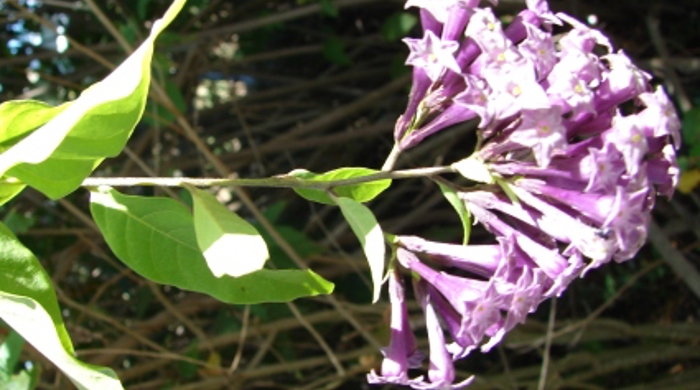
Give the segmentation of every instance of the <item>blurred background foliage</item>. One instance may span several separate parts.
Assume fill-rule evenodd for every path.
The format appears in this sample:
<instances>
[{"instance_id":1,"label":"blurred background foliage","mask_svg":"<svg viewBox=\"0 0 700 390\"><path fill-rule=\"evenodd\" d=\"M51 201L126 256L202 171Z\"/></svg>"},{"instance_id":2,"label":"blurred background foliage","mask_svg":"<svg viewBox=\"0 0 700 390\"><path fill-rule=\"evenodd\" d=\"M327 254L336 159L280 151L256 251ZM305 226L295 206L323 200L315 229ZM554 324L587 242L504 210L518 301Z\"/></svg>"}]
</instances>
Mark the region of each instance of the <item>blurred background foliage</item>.
<instances>
[{"instance_id":1,"label":"blurred background foliage","mask_svg":"<svg viewBox=\"0 0 700 390\"><path fill-rule=\"evenodd\" d=\"M96 174L107 176L215 176L212 164L183 136L182 125L191 125L219 159L241 178L281 174L300 167L319 172L343 166L379 167L392 146L392 125L405 106L410 79L402 37L419 34L417 14L398 0L189 0L183 13L158 41L153 78L167 93L171 102L150 100L144 118L122 156L104 162ZM272 224L308 266L336 283L337 303L321 298L300 300L291 305L226 306L208 297L152 284L129 271L109 252L88 216L86 190L54 202L29 189L0 211L0 217L40 259L53 278L67 326L82 360L114 367L128 389L368 389L364 374L382 362L378 346L387 344L389 308L385 301L371 306L368 273L356 240L335 209L302 201L289 190L250 190L250 194ZM546 389L697 389L700 382L700 278L698 274L700 147L700 3L696 0L551 0L551 8L574 15L601 29L669 91L682 114L684 144L679 160L684 171L680 191L671 201L659 199L648 243L633 262L608 265L575 282L560 299L546 304L490 354L475 353L458 365L459 376L478 374L474 388L538 389L545 359ZM0 100L36 99L56 104L76 98L82 90L109 73L146 36L151 24L170 3L166 0L0 0ZM459 242L461 222L431 181L400 181L371 205L385 231ZM0 381L11 377L11 389L69 389L71 385L57 370L7 328L0 326ZM399 168L449 163L469 154L474 141L469 129L458 126L434 137L401 158ZM218 199L247 217L251 215L228 188L216 188ZM506 24L524 5L521 0L501 0L497 10ZM272 261L283 268L292 262L268 232ZM183 193L134 187L131 193L187 197ZM411 302L416 330L424 324L417 303ZM421 345L426 346L425 333L418 330ZM485 235L476 231L473 243Z\"/></svg>"}]
</instances>

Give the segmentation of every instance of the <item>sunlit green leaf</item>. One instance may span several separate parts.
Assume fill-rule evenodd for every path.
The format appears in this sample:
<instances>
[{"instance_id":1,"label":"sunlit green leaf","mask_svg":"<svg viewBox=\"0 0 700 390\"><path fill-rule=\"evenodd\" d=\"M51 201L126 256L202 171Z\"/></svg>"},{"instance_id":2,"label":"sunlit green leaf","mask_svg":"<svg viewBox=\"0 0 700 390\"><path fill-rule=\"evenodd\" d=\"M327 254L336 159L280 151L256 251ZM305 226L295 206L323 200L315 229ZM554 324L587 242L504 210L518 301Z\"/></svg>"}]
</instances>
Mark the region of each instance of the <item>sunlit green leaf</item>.
<instances>
[{"instance_id":1,"label":"sunlit green leaf","mask_svg":"<svg viewBox=\"0 0 700 390\"><path fill-rule=\"evenodd\" d=\"M54 290L49 277L36 258L4 225L0 223L0 258L2 262L0 269L0 318L58 367L81 389L118 389L122 388L113 371L109 369L85 364L73 358L74 353L72 344L64 325Z\"/></svg>"},{"instance_id":2,"label":"sunlit green leaf","mask_svg":"<svg viewBox=\"0 0 700 390\"><path fill-rule=\"evenodd\" d=\"M11 331L0 346L0 384L9 382L10 379L19 360L24 342L24 340L18 333Z\"/></svg>"},{"instance_id":3,"label":"sunlit green leaf","mask_svg":"<svg viewBox=\"0 0 700 390\"><path fill-rule=\"evenodd\" d=\"M350 198L359 202L366 202L373 199L385 190L391 185L391 179L380 180L345 186L339 186L332 189L336 196ZM295 170L289 173L289 175L303 179L320 182L325 182L362 177L380 172L375 170L367 168L360 168L346 167L320 174L315 173L300 169ZM320 203L332 205L336 204L324 190L301 188L297 188L293 190L306 199Z\"/></svg>"},{"instance_id":4,"label":"sunlit green leaf","mask_svg":"<svg viewBox=\"0 0 700 390\"><path fill-rule=\"evenodd\" d=\"M118 258L139 274L156 282L175 286L179 288L208 294L227 303L283 302L306 296L329 294L334 289L332 284L310 270L274 270L264 269L236 278L225 275L220 278L213 276L197 244L193 218L188 209L173 199L157 197L143 197L123 195L112 189L104 189L91 194L91 212L107 243Z\"/></svg>"},{"instance_id":5,"label":"sunlit green leaf","mask_svg":"<svg viewBox=\"0 0 700 390\"><path fill-rule=\"evenodd\" d=\"M226 275L237 277L262 269L269 256L267 246L263 238L252 225L225 207L213 196L208 192L190 186L188 189L192 195L194 203L194 225L197 244L214 276L219 277Z\"/></svg>"},{"instance_id":6,"label":"sunlit green leaf","mask_svg":"<svg viewBox=\"0 0 700 390\"><path fill-rule=\"evenodd\" d=\"M102 81L91 86L52 119L0 155L0 174L15 177L52 198L62 197L79 187L83 179L89 175L104 158L119 155L143 113L151 77L151 62L155 40L162 30L174 19L184 4L186 0L175 0L161 20L155 22L148 38L130 57Z\"/></svg>"},{"instance_id":7,"label":"sunlit green leaf","mask_svg":"<svg viewBox=\"0 0 700 390\"><path fill-rule=\"evenodd\" d=\"M119 390L123 389L119 380L111 369L86 364L76 359L64 348L61 337L54 326L53 319L40 303L31 298L0 291L0 317L11 327L36 348L48 359L54 364L81 390L92 390L96 389L113 390Z\"/></svg>"},{"instance_id":8,"label":"sunlit green leaf","mask_svg":"<svg viewBox=\"0 0 700 390\"><path fill-rule=\"evenodd\" d=\"M39 101L29 100L17 100L5 102L0 105L0 150L3 150L15 143L32 131L43 125L56 115L65 109L69 104L65 104L55 107Z\"/></svg>"},{"instance_id":9,"label":"sunlit green leaf","mask_svg":"<svg viewBox=\"0 0 700 390\"><path fill-rule=\"evenodd\" d=\"M72 352L72 345L64 326L54 290L49 277L32 252L21 244L14 235L4 224L0 224L0 257L2 261L0 269L0 290L17 295L29 297L39 302L51 316L66 349Z\"/></svg>"},{"instance_id":10,"label":"sunlit green leaf","mask_svg":"<svg viewBox=\"0 0 700 390\"><path fill-rule=\"evenodd\" d=\"M379 299L385 266L385 248L382 230L372 212L365 206L358 202L348 198L339 197L334 199L336 203L340 208L343 215L360 242L368 262L371 274L373 286L373 303Z\"/></svg>"},{"instance_id":11,"label":"sunlit green leaf","mask_svg":"<svg viewBox=\"0 0 700 390\"><path fill-rule=\"evenodd\" d=\"M450 203L457 213L462 223L464 235L463 238L463 244L466 245L468 244L471 231L471 216L463 201L458 196L457 192L451 187L436 181L446 199Z\"/></svg>"},{"instance_id":12,"label":"sunlit green leaf","mask_svg":"<svg viewBox=\"0 0 700 390\"><path fill-rule=\"evenodd\" d=\"M25 184L20 182L15 179L0 178L0 206L6 203L22 192L22 191L26 186Z\"/></svg>"}]
</instances>

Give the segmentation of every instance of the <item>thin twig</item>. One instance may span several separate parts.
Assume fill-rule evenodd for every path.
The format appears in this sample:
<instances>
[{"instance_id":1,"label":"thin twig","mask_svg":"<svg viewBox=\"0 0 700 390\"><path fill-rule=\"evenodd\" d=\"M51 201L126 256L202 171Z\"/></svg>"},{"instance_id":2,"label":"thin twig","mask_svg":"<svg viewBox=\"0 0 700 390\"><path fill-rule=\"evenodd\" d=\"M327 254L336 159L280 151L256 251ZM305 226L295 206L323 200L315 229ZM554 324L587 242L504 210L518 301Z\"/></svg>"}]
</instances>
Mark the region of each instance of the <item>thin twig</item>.
<instances>
[{"instance_id":1,"label":"thin twig","mask_svg":"<svg viewBox=\"0 0 700 390\"><path fill-rule=\"evenodd\" d=\"M71 299L56 285L56 290L59 300L68 306L80 311L93 318L109 324L122 332L129 335L143 344L163 354L173 354L169 350L141 335L109 316L93 310Z\"/></svg>"},{"instance_id":2,"label":"thin twig","mask_svg":"<svg viewBox=\"0 0 700 390\"><path fill-rule=\"evenodd\" d=\"M328 345L323 338L315 329L304 317L298 310L295 305L291 302L287 302L288 307L295 317L302 325L312 336L319 344L319 345L326 353L326 354L335 368L338 376L345 376L345 370L339 360L336 356L333 351Z\"/></svg>"},{"instance_id":3,"label":"thin twig","mask_svg":"<svg viewBox=\"0 0 700 390\"><path fill-rule=\"evenodd\" d=\"M151 291L159 302L163 305L163 307L193 333L202 344L212 353L215 352L206 334L201 328L180 312L160 290L160 288L158 284L149 281L148 285Z\"/></svg>"},{"instance_id":4,"label":"thin twig","mask_svg":"<svg viewBox=\"0 0 700 390\"><path fill-rule=\"evenodd\" d=\"M238 344L237 350L228 372L230 374L236 371L240 363L242 356L248 329L249 328L250 310L250 305L245 305L243 316L242 327Z\"/></svg>"},{"instance_id":5,"label":"thin twig","mask_svg":"<svg viewBox=\"0 0 700 390\"><path fill-rule=\"evenodd\" d=\"M548 370L550 362L550 353L556 319L556 306L557 298L555 297L550 300L550 311L545 344L543 354L543 358L538 385L538 390L544 390L546 385L547 377Z\"/></svg>"},{"instance_id":6,"label":"thin twig","mask_svg":"<svg viewBox=\"0 0 700 390\"><path fill-rule=\"evenodd\" d=\"M129 53L133 52L133 48L127 41L124 37L118 30L111 21L102 11L93 0L83 0L86 2L90 9L100 22L115 39L125 52Z\"/></svg>"},{"instance_id":7,"label":"thin twig","mask_svg":"<svg viewBox=\"0 0 700 390\"><path fill-rule=\"evenodd\" d=\"M683 112L687 112L692 108L692 104L677 73L671 64L669 52L660 30L659 25L660 23L657 17L649 14L646 19L647 30L648 30L652 43L662 59L664 70L666 77L672 85L676 96L677 96L680 107Z\"/></svg>"},{"instance_id":8,"label":"thin twig","mask_svg":"<svg viewBox=\"0 0 700 390\"><path fill-rule=\"evenodd\" d=\"M686 258L680 251L673 246L671 242L654 220L649 223L649 233L648 238L656 250L660 252L663 258L681 280L683 280L690 290L694 293L697 298L700 298L700 273Z\"/></svg>"},{"instance_id":9,"label":"thin twig","mask_svg":"<svg viewBox=\"0 0 700 390\"><path fill-rule=\"evenodd\" d=\"M220 367L210 364L206 362L170 352L155 352L130 349L108 348L101 348L97 349L80 349L75 351L78 356L99 355L104 355L108 354L117 355L123 355L142 356L170 360L186 362L191 364L209 369L220 369Z\"/></svg>"}]
</instances>

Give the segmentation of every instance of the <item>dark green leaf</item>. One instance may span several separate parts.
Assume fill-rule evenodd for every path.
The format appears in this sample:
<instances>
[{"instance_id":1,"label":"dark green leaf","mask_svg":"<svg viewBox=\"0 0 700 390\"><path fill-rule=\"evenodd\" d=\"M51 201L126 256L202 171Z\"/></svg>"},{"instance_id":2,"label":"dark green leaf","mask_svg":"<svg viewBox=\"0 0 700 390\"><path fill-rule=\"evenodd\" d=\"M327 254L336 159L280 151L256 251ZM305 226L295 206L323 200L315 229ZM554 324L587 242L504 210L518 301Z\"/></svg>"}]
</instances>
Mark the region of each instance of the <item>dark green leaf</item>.
<instances>
[{"instance_id":1,"label":"dark green leaf","mask_svg":"<svg viewBox=\"0 0 700 390\"><path fill-rule=\"evenodd\" d=\"M350 65L352 61L346 52L345 47L341 40L334 36L329 36L325 41L323 47L323 53L326 58L330 61L338 65L346 66Z\"/></svg>"},{"instance_id":2,"label":"dark green leaf","mask_svg":"<svg viewBox=\"0 0 700 390\"><path fill-rule=\"evenodd\" d=\"M411 29L416 25L418 21L417 17L410 13L406 12L402 12L390 16L384 23L381 30L383 36L390 41L397 41L407 36Z\"/></svg>"}]
</instances>

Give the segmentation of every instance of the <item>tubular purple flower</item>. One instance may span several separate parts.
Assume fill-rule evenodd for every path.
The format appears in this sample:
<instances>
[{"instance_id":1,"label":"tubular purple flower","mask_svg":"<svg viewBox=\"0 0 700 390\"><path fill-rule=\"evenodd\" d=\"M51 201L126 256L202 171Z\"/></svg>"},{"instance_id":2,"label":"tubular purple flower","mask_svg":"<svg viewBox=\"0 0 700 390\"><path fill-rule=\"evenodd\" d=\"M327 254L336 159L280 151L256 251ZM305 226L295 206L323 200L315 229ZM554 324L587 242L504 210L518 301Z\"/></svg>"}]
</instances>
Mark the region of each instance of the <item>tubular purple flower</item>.
<instances>
[{"instance_id":1,"label":"tubular purple flower","mask_svg":"<svg viewBox=\"0 0 700 390\"><path fill-rule=\"evenodd\" d=\"M453 361L447 349L443 331L434 305L428 292L427 284L424 279L414 282L414 288L418 299L426 315L426 325L430 347L430 359L428 375L430 383L425 382L420 384L413 385L414 388L423 390L434 389L460 389L469 385L475 378L472 376L457 384L453 384L455 377L455 373Z\"/></svg>"},{"instance_id":2,"label":"tubular purple flower","mask_svg":"<svg viewBox=\"0 0 700 390\"><path fill-rule=\"evenodd\" d=\"M395 269L389 272L389 294L392 307L391 320L391 341L389 346L383 350L384 358L381 369L381 376L373 370L368 374L368 382L374 384L392 383L412 386L422 382L422 377L409 380L408 369L420 366L421 354L416 348L415 337L410 328L408 320L408 312L405 299L404 287Z\"/></svg>"},{"instance_id":3,"label":"tubular purple flower","mask_svg":"<svg viewBox=\"0 0 700 390\"><path fill-rule=\"evenodd\" d=\"M397 120L394 137L399 151L411 148L430 136L466 120L477 126L477 150L452 166L475 184L451 185L473 219L491 233L494 239L474 246L432 242L415 236L398 236L394 242L396 257L395 268L413 272L415 293L425 313L430 347L429 381L409 381L406 371L416 348L408 326L403 291L390 294L397 318L392 317L392 342L387 351L381 378L374 373L374 382L405 384L422 389L455 388L467 385L472 378L454 386L454 360L465 358L473 349L490 350L545 299L560 295L573 280L612 260L619 262L631 259L644 244L656 194L671 195L680 177L675 151L680 145L680 122L670 99L660 87L652 88L650 76L635 66L622 50L615 50L607 36L565 14L553 14L545 0L527 0L527 7L505 28L490 8L480 8L478 0L409 0L407 6L420 6L425 38L405 40L412 50L407 63L414 65L414 81L406 111ZM389 291L401 283L392 270ZM560 25L566 31L553 36L552 24Z\"/></svg>"},{"instance_id":4,"label":"tubular purple flower","mask_svg":"<svg viewBox=\"0 0 700 390\"><path fill-rule=\"evenodd\" d=\"M439 38L431 31L426 31L424 37L420 39L405 38L403 41L410 47L410 54L405 64L423 68L430 79L434 81L447 69L457 72L461 71L454 57L454 53L458 48L458 43L454 41L446 41Z\"/></svg>"},{"instance_id":5,"label":"tubular purple flower","mask_svg":"<svg viewBox=\"0 0 700 390\"><path fill-rule=\"evenodd\" d=\"M397 241L402 247L412 252L428 255L431 259L442 266L458 268L486 278L493 276L500 263L503 256L502 250L500 245L457 245L433 242L414 236L398 236Z\"/></svg>"}]
</instances>

